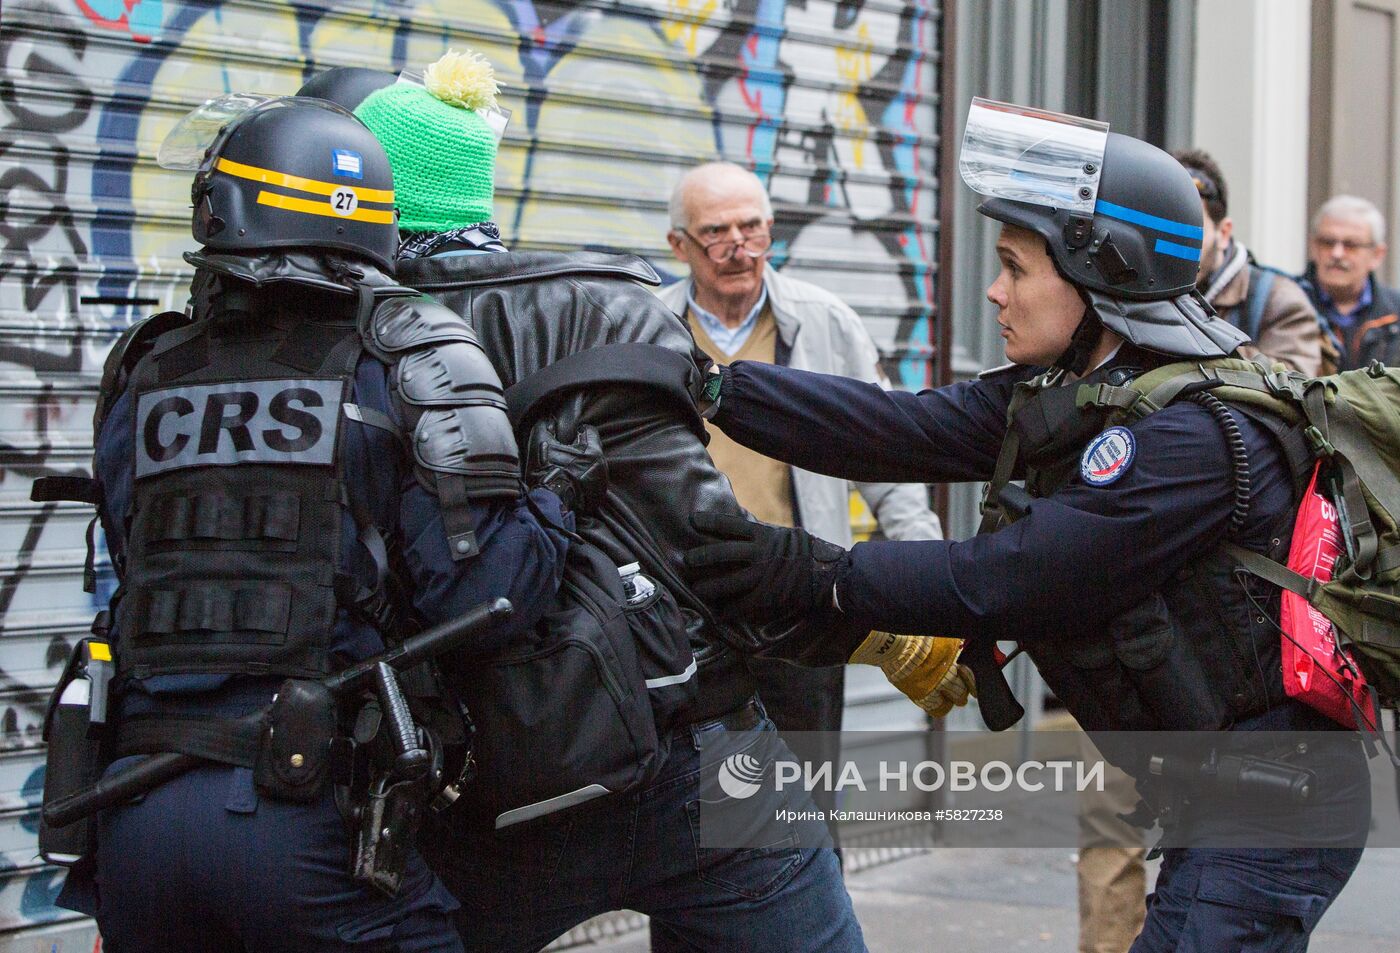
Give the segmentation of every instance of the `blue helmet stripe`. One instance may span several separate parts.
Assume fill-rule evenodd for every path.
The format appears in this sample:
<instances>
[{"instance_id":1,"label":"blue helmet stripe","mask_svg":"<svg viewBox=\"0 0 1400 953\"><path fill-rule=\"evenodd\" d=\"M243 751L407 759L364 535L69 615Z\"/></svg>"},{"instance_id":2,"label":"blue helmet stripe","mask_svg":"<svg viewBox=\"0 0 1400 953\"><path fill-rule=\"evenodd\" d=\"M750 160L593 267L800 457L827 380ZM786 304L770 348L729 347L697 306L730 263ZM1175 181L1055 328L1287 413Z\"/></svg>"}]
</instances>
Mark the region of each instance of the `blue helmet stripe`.
<instances>
[{"instance_id":1,"label":"blue helmet stripe","mask_svg":"<svg viewBox=\"0 0 1400 953\"><path fill-rule=\"evenodd\" d=\"M1203 228L1189 225L1156 216L1101 200L1096 203L1095 212L1107 216L1184 238L1199 240L1203 240Z\"/></svg>"},{"instance_id":2,"label":"blue helmet stripe","mask_svg":"<svg viewBox=\"0 0 1400 953\"><path fill-rule=\"evenodd\" d=\"M1195 262L1200 262L1202 249L1197 247L1185 246L1159 239L1155 243L1154 249L1156 252Z\"/></svg>"}]
</instances>

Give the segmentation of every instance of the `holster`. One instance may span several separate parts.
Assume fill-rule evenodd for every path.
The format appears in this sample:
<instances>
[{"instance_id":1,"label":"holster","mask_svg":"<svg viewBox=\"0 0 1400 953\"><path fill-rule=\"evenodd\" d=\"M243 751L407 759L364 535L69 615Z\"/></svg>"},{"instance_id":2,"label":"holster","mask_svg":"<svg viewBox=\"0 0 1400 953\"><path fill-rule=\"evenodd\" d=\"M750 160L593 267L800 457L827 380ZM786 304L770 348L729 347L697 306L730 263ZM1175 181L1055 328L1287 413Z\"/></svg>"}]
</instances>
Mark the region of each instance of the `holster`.
<instances>
[{"instance_id":1,"label":"holster","mask_svg":"<svg viewBox=\"0 0 1400 953\"><path fill-rule=\"evenodd\" d=\"M356 846L352 871L354 878L393 898L398 893L424 808L443 787L445 777L444 748L436 732L418 722L414 727L420 744L431 754L431 766L423 777L407 781L395 772L395 755L387 720L376 697L366 700L357 714L353 736L355 770L349 789L342 794L342 812L355 832Z\"/></svg>"},{"instance_id":2,"label":"holster","mask_svg":"<svg viewBox=\"0 0 1400 953\"><path fill-rule=\"evenodd\" d=\"M337 704L330 690L321 682L299 679L287 679L282 685L265 719L254 771L255 786L263 795L287 801L306 803L318 798L330 775L332 743L337 733Z\"/></svg>"},{"instance_id":3,"label":"holster","mask_svg":"<svg viewBox=\"0 0 1400 953\"><path fill-rule=\"evenodd\" d=\"M396 896L402 882L409 850L414 841L424 801L425 792L421 784L401 782L395 784L390 777L383 777L373 785L361 810L353 873L356 880L373 887L390 897Z\"/></svg>"},{"instance_id":4,"label":"holster","mask_svg":"<svg viewBox=\"0 0 1400 953\"><path fill-rule=\"evenodd\" d=\"M47 750L43 801L45 805L88 788L99 779L105 765L106 685L110 672L110 652L107 641L107 614L99 613L92 626L93 637L80 640L74 648L49 700L43 730ZM67 867L76 866L91 858L96 827L90 817L60 828L51 828L40 816L38 836L40 854L46 862Z\"/></svg>"}]
</instances>

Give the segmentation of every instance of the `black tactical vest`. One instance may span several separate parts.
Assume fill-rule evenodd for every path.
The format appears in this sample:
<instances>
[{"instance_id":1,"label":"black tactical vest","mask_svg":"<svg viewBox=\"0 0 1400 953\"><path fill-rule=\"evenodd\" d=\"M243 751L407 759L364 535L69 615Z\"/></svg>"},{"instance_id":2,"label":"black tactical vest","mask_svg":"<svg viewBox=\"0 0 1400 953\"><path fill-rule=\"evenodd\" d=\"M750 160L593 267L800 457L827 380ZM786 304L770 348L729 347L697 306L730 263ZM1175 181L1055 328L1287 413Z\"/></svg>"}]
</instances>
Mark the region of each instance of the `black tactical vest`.
<instances>
[{"instance_id":1,"label":"black tactical vest","mask_svg":"<svg viewBox=\"0 0 1400 953\"><path fill-rule=\"evenodd\" d=\"M338 323L284 315L255 321L238 312L201 316L183 328L164 333L132 369L127 384L134 397L134 478L124 590L116 612L122 641L118 675L146 676L177 673L313 676L330 672L329 641L338 605L334 574L340 559L343 490L338 466L342 411L362 346L353 317Z\"/></svg>"},{"instance_id":2,"label":"black tactical vest","mask_svg":"<svg viewBox=\"0 0 1400 953\"><path fill-rule=\"evenodd\" d=\"M1086 730L1214 730L1263 712L1284 700L1281 676L1280 637L1275 626L1250 604L1250 596L1276 620L1279 601L1278 591L1253 577L1238 580L1232 560L1217 548L1179 571L1162 589L1107 624L1025 646L1047 684ZM1140 371L1120 366L1098 370L1076 383L1058 385L1041 378L1019 385L1008 414L1008 437L1031 496L1048 496L1071 480L1086 444L1106 426L1104 410L1075 406L1082 386L1126 383ZM1281 513L1271 535L1273 559L1288 551L1293 512Z\"/></svg>"},{"instance_id":3,"label":"black tactical vest","mask_svg":"<svg viewBox=\"0 0 1400 953\"><path fill-rule=\"evenodd\" d=\"M108 360L98 425L120 391L134 395L133 488L130 513L110 515L125 524L128 545L115 612L120 637L116 660L119 678L194 673L317 677L332 671L331 636L339 608L361 613L384 634L396 606L393 562L381 531L352 500L342 480L340 442L345 426L367 426L389 431L409 449L404 463L438 502L452 560L469 560L478 554L471 507L480 502L516 500L522 492L518 455L498 378L467 323L435 302L373 274L379 284L340 285L323 276L324 263L274 254L258 260L198 254L194 319L165 314L127 332ZM355 367L365 352L388 367L389 398L398 417L350 402ZM367 587L338 574L346 514L376 567L377 582ZM266 272L278 280L255 292Z\"/></svg>"}]
</instances>

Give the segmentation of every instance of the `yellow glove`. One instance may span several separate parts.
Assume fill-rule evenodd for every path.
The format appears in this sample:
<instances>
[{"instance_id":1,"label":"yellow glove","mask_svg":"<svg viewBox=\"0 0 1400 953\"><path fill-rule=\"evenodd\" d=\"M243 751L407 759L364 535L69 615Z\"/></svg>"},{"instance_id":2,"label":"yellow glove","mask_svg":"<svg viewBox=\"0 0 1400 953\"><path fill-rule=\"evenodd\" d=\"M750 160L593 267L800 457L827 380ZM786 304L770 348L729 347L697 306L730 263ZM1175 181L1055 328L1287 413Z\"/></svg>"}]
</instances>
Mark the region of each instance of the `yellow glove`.
<instances>
[{"instance_id":1,"label":"yellow glove","mask_svg":"<svg viewBox=\"0 0 1400 953\"><path fill-rule=\"evenodd\" d=\"M848 659L851 664L866 664L880 667L890 682L925 712L935 717L944 717L953 707L965 705L969 696L976 696L975 683L971 670L956 662L963 643L960 639L911 636L873 631Z\"/></svg>"}]
</instances>

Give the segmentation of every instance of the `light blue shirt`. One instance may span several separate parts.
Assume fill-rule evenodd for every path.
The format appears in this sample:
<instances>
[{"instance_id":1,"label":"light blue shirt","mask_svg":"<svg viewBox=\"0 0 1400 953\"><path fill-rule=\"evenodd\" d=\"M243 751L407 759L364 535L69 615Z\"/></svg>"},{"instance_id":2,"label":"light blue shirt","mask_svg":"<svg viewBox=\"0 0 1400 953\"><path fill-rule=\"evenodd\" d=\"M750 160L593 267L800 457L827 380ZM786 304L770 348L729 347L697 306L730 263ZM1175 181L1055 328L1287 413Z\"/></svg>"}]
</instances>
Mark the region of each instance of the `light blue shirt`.
<instances>
[{"instance_id":1,"label":"light blue shirt","mask_svg":"<svg viewBox=\"0 0 1400 953\"><path fill-rule=\"evenodd\" d=\"M766 303L767 297L767 289L765 284L756 303L742 322L734 327L730 327L714 314L700 307L695 301L693 293L694 287L693 281L687 289L687 303L689 308L696 316L702 328L716 346L723 350L727 357L739 352L756 326L758 317Z\"/></svg>"}]
</instances>

